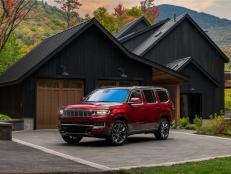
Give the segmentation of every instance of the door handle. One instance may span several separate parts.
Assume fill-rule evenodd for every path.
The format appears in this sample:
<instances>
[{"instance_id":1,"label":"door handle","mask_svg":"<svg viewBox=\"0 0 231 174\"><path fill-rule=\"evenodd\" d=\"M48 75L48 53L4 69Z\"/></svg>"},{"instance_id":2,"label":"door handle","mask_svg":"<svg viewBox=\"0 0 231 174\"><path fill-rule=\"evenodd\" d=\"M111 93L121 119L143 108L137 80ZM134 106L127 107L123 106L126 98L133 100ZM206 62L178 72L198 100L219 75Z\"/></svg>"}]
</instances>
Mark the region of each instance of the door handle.
<instances>
[{"instance_id":1,"label":"door handle","mask_svg":"<svg viewBox=\"0 0 231 174\"><path fill-rule=\"evenodd\" d=\"M161 109L160 108L159 106L157 106L153 108L157 109Z\"/></svg>"}]
</instances>

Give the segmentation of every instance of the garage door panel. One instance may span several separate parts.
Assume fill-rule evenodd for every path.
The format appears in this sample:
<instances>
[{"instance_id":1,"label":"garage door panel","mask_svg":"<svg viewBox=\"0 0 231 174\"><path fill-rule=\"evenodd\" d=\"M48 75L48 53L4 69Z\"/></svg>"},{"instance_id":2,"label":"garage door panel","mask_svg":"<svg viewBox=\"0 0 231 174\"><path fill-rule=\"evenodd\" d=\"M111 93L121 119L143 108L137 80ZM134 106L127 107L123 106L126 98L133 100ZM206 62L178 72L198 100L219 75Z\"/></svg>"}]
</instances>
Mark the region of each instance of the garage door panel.
<instances>
[{"instance_id":1,"label":"garage door panel","mask_svg":"<svg viewBox=\"0 0 231 174\"><path fill-rule=\"evenodd\" d=\"M79 103L81 97L83 97L84 93L83 82L78 80L77 79L75 83L72 79L69 83L68 80L40 80L37 84L37 110L36 121L37 129L46 129L55 128L57 127L58 111L62 106L66 105ZM72 88L74 87L82 87L80 88Z\"/></svg>"}]
</instances>

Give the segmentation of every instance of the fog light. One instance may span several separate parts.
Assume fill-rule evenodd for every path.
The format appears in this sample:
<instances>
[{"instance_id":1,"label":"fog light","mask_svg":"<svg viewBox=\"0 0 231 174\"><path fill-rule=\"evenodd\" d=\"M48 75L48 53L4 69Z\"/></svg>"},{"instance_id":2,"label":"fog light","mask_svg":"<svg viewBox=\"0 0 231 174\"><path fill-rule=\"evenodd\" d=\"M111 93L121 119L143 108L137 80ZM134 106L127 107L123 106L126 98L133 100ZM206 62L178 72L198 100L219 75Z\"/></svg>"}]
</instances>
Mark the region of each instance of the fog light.
<instances>
[{"instance_id":1,"label":"fog light","mask_svg":"<svg viewBox=\"0 0 231 174\"><path fill-rule=\"evenodd\" d=\"M103 122L98 122L93 124L95 125L93 126L98 127L104 127L105 125L105 123Z\"/></svg>"}]
</instances>

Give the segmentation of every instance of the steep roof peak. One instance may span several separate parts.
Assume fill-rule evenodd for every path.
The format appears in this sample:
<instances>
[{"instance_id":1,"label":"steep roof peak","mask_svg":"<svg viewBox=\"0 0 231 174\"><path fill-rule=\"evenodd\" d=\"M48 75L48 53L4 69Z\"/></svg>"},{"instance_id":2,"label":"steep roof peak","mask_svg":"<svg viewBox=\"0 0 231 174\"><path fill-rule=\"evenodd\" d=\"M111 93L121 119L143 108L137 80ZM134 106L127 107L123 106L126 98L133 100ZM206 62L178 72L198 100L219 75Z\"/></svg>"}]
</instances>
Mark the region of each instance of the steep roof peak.
<instances>
[{"instance_id":1,"label":"steep roof peak","mask_svg":"<svg viewBox=\"0 0 231 174\"><path fill-rule=\"evenodd\" d=\"M115 36L117 39L122 37L129 33L129 31L130 31L138 25L139 23L144 22L144 23L146 26L150 26L151 25L146 19L144 16L142 16L124 25L115 35Z\"/></svg>"},{"instance_id":2,"label":"steep roof peak","mask_svg":"<svg viewBox=\"0 0 231 174\"><path fill-rule=\"evenodd\" d=\"M161 40L171 32L176 27L183 21L186 19L193 25L202 36L203 37L215 48L222 57L226 63L227 62L230 60L228 58L221 50L212 40L200 27L191 17L189 14L185 13L183 14L178 16L168 21L163 25L147 39L138 46L132 52L137 55L142 56L145 54Z\"/></svg>"}]
</instances>

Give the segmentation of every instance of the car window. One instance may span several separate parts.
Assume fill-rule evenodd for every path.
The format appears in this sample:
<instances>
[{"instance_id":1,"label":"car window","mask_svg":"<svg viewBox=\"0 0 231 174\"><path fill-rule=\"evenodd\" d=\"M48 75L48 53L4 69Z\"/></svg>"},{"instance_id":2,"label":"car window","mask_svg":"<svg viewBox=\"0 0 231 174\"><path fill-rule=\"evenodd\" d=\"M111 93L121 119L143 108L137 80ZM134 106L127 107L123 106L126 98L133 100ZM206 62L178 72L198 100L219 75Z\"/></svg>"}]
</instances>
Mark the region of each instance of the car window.
<instances>
[{"instance_id":1,"label":"car window","mask_svg":"<svg viewBox=\"0 0 231 174\"><path fill-rule=\"evenodd\" d=\"M158 90L157 93L159 97L161 103L162 102L167 102L168 100L168 93L167 95L166 91Z\"/></svg>"},{"instance_id":2,"label":"car window","mask_svg":"<svg viewBox=\"0 0 231 174\"><path fill-rule=\"evenodd\" d=\"M130 98L140 98L142 102L142 99L141 94L139 90L134 90L133 92L132 90L129 101L132 99Z\"/></svg>"},{"instance_id":3,"label":"car window","mask_svg":"<svg viewBox=\"0 0 231 174\"><path fill-rule=\"evenodd\" d=\"M124 102L126 99L128 95L129 91L126 89L100 89L98 90L97 90L92 93L87 97L86 96L85 102Z\"/></svg>"},{"instance_id":4,"label":"car window","mask_svg":"<svg viewBox=\"0 0 231 174\"><path fill-rule=\"evenodd\" d=\"M143 90L144 95L147 103L155 103L156 101L156 99L152 90Z\"/></svg>"}]
</instances>

